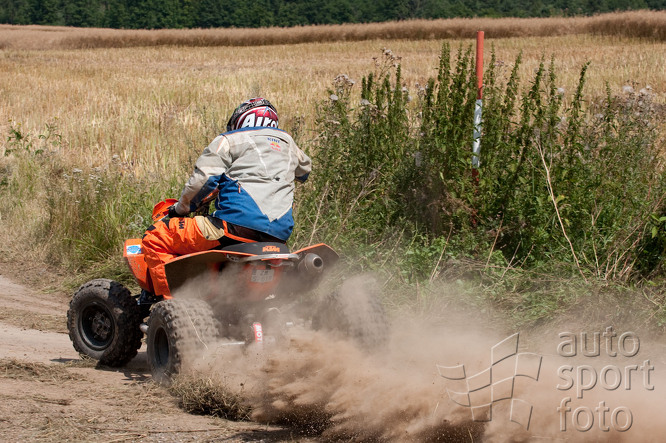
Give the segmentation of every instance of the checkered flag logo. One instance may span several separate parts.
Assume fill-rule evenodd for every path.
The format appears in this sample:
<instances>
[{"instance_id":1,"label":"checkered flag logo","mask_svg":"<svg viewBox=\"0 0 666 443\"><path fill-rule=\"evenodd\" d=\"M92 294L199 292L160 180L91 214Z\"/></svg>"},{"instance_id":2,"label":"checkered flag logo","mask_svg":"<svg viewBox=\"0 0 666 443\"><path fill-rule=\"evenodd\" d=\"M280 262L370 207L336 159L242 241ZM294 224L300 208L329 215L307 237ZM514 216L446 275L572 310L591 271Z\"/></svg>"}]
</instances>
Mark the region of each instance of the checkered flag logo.
<instances>
[{"instance_id":1,"label":"checkered flag logo","mask_svg":"<svg viewBox=\"0 0 666 443\"><path fill-rule=\"evenodd\" d=\"M522 400L514 398L514 386L516 377L526 377L538 381L541 365L542 357L533 353L518 353L519 332L503 340L491 348L490 365L487 369L471 376L467 376L464 364L450 367L437 365L439 375L447 379L463 382L466 389L462 392L457 392L447 389L447 393L450 399L459 405L470 409L473 421L492 421L492 406L501 401L510 401L510 420L519 424L528 430L532 413L532 405ZM493 371L501 363L505 361L510 365L510 359L514 360L512 376L497 380L493 376Z\"/></svg>"}]
</instances>

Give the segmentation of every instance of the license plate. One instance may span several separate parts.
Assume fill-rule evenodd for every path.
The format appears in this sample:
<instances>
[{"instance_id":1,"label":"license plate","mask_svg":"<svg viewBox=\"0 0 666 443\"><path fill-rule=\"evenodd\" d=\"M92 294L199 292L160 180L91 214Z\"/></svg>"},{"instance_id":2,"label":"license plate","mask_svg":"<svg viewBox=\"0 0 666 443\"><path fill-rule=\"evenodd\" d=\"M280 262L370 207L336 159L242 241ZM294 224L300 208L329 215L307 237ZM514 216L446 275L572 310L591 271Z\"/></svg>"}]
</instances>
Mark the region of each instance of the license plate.
<instances>
[{"instance_id":1,"label":"license plate","mask_svg":"<svg viewBox=\"0 0 666 443\"><path fill-rule=\"evenodd\" d=\"M252 274L251 281L255 283L263 283L272 282L274 275L274 269L253 269Z\"/></svg>"}]
</instances>

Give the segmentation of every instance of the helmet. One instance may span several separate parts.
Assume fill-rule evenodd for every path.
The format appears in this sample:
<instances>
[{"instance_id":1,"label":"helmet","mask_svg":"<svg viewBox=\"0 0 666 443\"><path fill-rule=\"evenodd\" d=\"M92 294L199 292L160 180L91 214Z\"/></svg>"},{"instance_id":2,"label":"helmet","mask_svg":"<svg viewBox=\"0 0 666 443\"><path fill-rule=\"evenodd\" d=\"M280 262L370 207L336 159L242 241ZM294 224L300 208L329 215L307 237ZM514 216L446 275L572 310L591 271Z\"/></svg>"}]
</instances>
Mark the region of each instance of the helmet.
<instances>
[{"instance_id":1,"label":"helmet","mask_svg":"<svg viewBox=\"0 0 666 443\"><path fill-rule=\"evenodd\" d=\"M261 126L278 128L278 116L275 107L267 100L260 97L256 97L248 100L244 102L235 109L227 124L227 131L231 131L242 128L249 127L256 127Z\"/></svg>"}]
</instances>

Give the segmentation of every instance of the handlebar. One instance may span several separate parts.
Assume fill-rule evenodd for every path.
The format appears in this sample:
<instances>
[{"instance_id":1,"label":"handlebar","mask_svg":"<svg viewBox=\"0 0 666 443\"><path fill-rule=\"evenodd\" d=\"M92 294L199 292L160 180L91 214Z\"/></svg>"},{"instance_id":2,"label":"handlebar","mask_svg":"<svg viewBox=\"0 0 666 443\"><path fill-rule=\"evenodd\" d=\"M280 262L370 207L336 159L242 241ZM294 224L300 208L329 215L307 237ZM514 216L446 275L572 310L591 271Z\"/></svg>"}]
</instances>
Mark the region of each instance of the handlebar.
<instances>
[{"instance_id":1,"label":"handlebar","mask_svg":"<svg viewBox=\"0 0 666 443\"><path fill-rule=\"evenodd\" d=\"M166 199L158 203L153 207L152 220L155 222L162 220L168 216L169 208L179 201L176 199ZM191 214L198 215L207 215L209 210L209 205L217 196L220 190L216 189L204 198L199 205Z\"/></svg>"}]
</instances>

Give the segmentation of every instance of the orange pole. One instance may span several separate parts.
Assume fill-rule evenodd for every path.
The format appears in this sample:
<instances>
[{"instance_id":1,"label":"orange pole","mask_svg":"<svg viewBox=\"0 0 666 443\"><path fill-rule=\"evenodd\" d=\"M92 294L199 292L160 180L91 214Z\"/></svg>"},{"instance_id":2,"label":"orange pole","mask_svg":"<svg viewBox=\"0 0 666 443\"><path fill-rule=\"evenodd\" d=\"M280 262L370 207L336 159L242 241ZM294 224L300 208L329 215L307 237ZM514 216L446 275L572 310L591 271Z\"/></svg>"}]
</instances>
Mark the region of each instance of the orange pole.
<instances>
[{"instance_id":1,"label":"orange pole","mask_svg":"<svg viewBox=\"0 0 666 443\"><path fill-rule=\"evenodd\" d=\"M483 84L483 62L484 40L484 31L477 31L476 62L476 68L477 86L478 90L477 95L477 99L480 100L482 99Z\"/></svg>"}]
</instances>

